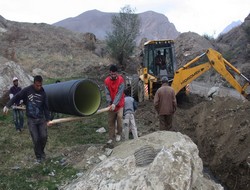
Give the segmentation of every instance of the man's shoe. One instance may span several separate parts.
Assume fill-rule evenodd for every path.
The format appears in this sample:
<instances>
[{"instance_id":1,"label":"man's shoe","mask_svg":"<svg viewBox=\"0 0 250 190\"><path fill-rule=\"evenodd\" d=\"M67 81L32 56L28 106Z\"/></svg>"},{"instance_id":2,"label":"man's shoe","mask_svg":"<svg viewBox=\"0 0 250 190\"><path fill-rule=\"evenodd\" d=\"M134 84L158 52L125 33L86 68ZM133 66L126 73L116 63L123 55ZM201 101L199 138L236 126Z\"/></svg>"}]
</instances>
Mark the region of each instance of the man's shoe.
<instances>
[{"instance_id":1,"label":"man's shoe","mask_svg":"<svg viewBox=\"0 0 250 190\"><path fill-rule=\"evenodd\" d=\"M117 142L121 141L121 136L119 135L116 136L116 140Z\"/></svg>"},{"instance_id":2,"label":"man's shoe","mask_svg":"<svg viewBox=\"0 0 250 190\"><path fill-rule=\"evenodd\" d=\"M42 162L42 160L40 159L36 159L35 164L36 165L43 163Z\"/></svg>"}]
</instances>

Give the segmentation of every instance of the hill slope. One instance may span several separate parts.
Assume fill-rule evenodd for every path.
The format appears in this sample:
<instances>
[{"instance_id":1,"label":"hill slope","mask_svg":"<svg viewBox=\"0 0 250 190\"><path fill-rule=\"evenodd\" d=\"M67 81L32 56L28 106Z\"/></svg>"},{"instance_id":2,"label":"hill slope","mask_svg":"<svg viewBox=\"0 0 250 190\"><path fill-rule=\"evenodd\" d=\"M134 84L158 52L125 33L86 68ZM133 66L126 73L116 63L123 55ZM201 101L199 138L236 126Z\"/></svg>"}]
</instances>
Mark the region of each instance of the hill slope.
<instances>
[{"instance_id":1,"label":"hill slope","mask_svg":"<svg viewBox=\"0 0 250 190\"><path fill-rule=\"evenodd\" d=\"M97 65L106 61L106 60L98 56L91 51L86 49L86 42L84 38L84 34L75 33L61 27L57 27L46 24L21 23L9 21L0 16L0 39L1 43L0 52L0 56L19 63L28 73L33 73L34 69L42 71L41 73L45 76L50 77L57 77L66 78L74 76L83 76L84 68L90 65Z\"/></svg>"}]
</instances>

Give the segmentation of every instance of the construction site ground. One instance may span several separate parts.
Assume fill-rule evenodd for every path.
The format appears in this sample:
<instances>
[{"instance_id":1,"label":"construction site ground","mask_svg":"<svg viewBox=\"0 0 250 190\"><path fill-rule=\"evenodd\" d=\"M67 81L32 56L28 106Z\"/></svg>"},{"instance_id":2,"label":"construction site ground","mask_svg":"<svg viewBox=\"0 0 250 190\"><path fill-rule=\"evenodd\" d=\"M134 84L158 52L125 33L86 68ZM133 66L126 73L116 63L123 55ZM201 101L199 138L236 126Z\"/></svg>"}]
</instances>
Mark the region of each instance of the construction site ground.
<instances>
[{"instance_id":1,"label":"construction site ground","mask_svg":"<svg viewBox=\"0 0 250 190\"><path fill-rule=\"evenodd\" d=\"M223 185L227 189L250 189L250 123L249 119L250 111L250 102L228 97L216 97L211 100L191 93L188 98L179 105L174 117L173 126L172 130L188 135L194 142L198 146L199 154L203 161L204 167L204 171L212 178ZM136 113L136 118L139 134L144 135L154 131L159 130L159 123L154 109L152 99L139 104L138 110Z\"/></svg>"},{"instance_id":2,"label":"construction site ground","mask_svg":"<svg viewBox=\"0 0 250 190\"><path fill-rule=\"evenodd\" d=\"M205 83L197 82L193 82L190 86L191 93L189 94L187 99L178 104L178 108L175 114L173 124L173 131L188 135L198 147L204 166L204 170L212 175L211 176L225 187L225 189L230 189L245 190L250 189L250 121L249 117L250 113L250 102L245 99L237 92L232 88L219 88L217 95L211 100L207 99L207 95L212 86ZM153 100L147 100L139 104L138 109L135 115L138 130L140 135L144 135L159 130L159 124L157 116L153 106ZM105 73L108 69L104 67L105 68L95 69L104 74L99 75L101 89L104 89L103 84ZM92 67L90 73L95 73L96 71Z\"/></svg>"}]
</instances>

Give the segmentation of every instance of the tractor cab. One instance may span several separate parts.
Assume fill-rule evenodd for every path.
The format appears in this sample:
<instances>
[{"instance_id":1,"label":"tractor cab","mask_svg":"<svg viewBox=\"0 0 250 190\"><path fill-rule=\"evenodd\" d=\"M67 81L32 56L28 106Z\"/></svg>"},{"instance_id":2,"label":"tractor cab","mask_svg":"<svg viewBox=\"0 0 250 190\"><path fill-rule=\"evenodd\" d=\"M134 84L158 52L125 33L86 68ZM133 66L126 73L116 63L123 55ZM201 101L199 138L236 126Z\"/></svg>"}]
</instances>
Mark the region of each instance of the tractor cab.
<instances>
[{"instance_id":1,"label":"tractor cab","mask_svg":"<svg viewBox=\"0 0 250 190\"><path fill-rule=\"evenodd\" d=\"M173 79L175 74L176 66L176 62L174 50L174 40L150 40L145 43L143 52L142 57L143 55L143 60L139 69L138 70L138 74L131 77L128 88L131 89L131 96L135 98L138 102L142 102L145 99L153 99L154 95L157 90L162 84L162 78L167 77L170 83Z\"/></svg>"},{"instance_id":2,"label":"tractor cab","mask_svg":"<svg viewBox=\"0 0 250 190\"><path fill-rule=\"evenodd\" d=\"M148 75L152 75L159 80L164 76L166 76L170 79L173 79L175 70L176 70L176 63L174 49L174 44L173 40L150 40L144 44L143 63L143 67L148 69L147 70Z\"/></svg>"}]
</instances>

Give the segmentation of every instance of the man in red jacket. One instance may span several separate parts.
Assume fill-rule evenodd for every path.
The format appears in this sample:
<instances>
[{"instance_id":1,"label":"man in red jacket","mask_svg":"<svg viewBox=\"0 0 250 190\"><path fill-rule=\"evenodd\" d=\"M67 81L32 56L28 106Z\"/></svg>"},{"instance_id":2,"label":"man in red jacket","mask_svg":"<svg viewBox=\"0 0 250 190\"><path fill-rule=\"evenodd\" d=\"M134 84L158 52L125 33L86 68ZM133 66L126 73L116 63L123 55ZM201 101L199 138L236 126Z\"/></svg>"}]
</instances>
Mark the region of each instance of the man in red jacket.
<instances>
[{"instance_id":1,"label":"man in red jacket","mask_svg":"<svg viewBox=\"0 0 250 190\"><path fill-rule=\"evenodd\" d=\"M123 117L124 97L124 91L125 85L124 80L122 76L118 75L117 70L118 70L116 66L112 64L109 70L110 71L109 76L105 79L104 83L105 85L105 89L106 99L109 106L110 104L110 110L108 114L109 135L109 139L108 144L113 144L114 140L118 141L117 142L121 140L122 129ZM117 124L117 135L115 130Z\"/></svg>"},{"instance_id":2,"label":"man in red jacket","mask_svg":"<svg viewBox=\"0 0 250 190\"><path fill-rule=\"evenodd\" d=\"M175 112L177 107L177 103L175 93L173 88L168 85L168 81L167 77L163 77L162 82L162 86L157 90L155 95L154 98L154 106L158 114L159 118L160 126L160 130L167 130L171 129L173 116Z\"/></svg>"}]
</instances>

